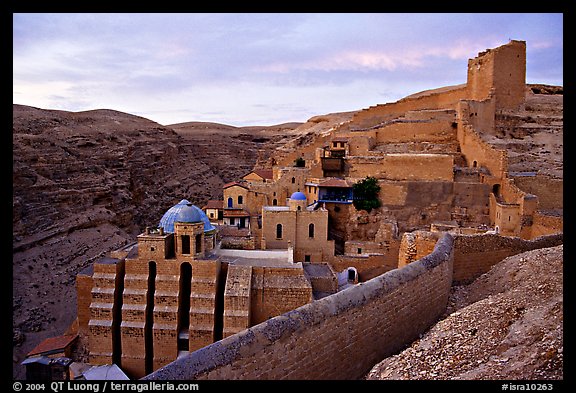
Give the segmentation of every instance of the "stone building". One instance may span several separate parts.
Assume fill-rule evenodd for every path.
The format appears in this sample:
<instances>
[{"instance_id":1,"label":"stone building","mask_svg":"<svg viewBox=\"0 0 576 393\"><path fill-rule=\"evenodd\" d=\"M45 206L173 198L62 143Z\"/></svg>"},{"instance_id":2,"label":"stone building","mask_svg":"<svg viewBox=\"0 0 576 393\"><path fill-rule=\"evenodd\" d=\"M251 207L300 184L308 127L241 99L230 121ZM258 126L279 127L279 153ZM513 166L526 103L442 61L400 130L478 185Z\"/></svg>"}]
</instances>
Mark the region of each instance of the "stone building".
<instances>
[{"instance_id":1,"label":"stone building","mask_svg":"<svg viewBox=\"0 0 576 393\"><path fill-rule=\"evenodd\" d=\"M328 239L328 212L319 202L308 206L306 195L301 192L294 192L288 201L288 206L263 206L262 211L262 249L294 249L294 260L306 262L320 262L331 260L334 254L334 242Z\"/></svg>"},{"instance_id":2,"label":"stone building","mask_svg":"<svg viewBox=\"0 0 576 393\"><path fill-rule=\"evenodd\" d=\"M166 210L157 227L147 227L144 233L137 236L137 241L100 259L77 276L78 312L79 330L88 335L90 362L94 364L118 364L131 378L139 378L175 360L180 356L203 347L233 333L312 301L312 286L304 274L302 264L294 264L286 253L279 256L264 254L228 257L216 255L216 229L203 211L185 200Z\"/></svg>"}]
</instances>

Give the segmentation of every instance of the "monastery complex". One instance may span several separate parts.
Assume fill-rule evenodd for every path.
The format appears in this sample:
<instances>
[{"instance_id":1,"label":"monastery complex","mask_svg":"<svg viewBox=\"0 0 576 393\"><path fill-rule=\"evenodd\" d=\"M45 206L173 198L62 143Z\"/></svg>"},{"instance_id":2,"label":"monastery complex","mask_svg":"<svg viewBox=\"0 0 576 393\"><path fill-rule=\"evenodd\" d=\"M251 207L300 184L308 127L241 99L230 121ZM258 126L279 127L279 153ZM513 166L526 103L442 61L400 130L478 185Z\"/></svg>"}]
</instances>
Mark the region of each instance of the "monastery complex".
<instances>
[{"instance_id":1,"label":"monastery complex","mask_svg":"<svg viewBox=\"0 0 576 393\"><path fill-rule=\"evenodd\" d=\"M466 84L421 92L392 103L377 105L357 112L351 120L316 135L299 146L279 150L267 167L257 168L223 188L223 200L208 202L202 209L183 199L137 237L137 242L111 253L77 276L79 331L88 336L90 364L117 364L130 378L141 378L199 349L292 310L404 266L432 252L438 236L447 232L460 235L488 233L528 240L564 231L562 216L548 214L546 206L562 206L562 195L537 191L545 188L546 180L538 179L543 186L519 187L528 183L525 173L510 172L508 152L485 142L479 134L493 131L499 118L526 105L526 43L514 40L498 48L490 49L469 60ZM369 177L378 179L380 207L368 211L355 209L354 185Z\"/></svg>"}]
</instances>

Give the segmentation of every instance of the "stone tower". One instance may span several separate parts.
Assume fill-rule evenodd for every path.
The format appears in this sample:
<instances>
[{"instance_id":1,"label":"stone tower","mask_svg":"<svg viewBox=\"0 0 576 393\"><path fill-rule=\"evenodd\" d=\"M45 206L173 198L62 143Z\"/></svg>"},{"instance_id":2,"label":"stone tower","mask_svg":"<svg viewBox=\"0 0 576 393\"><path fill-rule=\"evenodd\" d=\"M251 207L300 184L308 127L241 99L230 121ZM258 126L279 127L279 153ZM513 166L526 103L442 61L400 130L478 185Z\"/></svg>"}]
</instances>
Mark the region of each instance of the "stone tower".
<instances>
[{"instance_id":1,"label":"stone tower","mask_svg":"<svg viewBox=\"0 0 576 393\"><path fill-rule=\"evenodd\" d=\"M526 41L511 40L508 44L479 53L477 57L469 60L468 65L467 86L470 99L481 101L487 99L491 93L495 98L496 110L503 109L515 109L524 102L525 96L526 62Z\"/></svg>"}]
</instances>

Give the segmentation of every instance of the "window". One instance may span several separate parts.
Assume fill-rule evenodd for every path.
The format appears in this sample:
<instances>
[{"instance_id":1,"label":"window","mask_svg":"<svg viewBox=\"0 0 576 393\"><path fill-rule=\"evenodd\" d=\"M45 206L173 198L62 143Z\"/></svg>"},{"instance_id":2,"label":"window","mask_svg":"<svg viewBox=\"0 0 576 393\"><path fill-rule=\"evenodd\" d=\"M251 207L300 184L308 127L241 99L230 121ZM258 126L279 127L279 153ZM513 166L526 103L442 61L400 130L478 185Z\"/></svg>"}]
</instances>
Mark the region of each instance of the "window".
<instances>
[{"instance_id":1,"label":"window","mask_svg":"<svg viewBox=\"0 0 576 393\"><path fill-rule=\"evenodd\" d=\"M283 229L282 224L277 224L276 229L276 238L278 239L282 239L282 238L283 232L282 234Z\"/></svg>"},{"instance_id":2,"label":"window","mask_svg":"<svg viewBox=\"0 0 576 393\"><path fill-rule=\"evenodd\" d=\"M227 204L228 208L232 208L233 206L233 198L229 197L227 201Z\"/></svg>"},{"instance_id":3,"label":"window","mask_svg":"<svg viewBox=\"0 0 576 393\"><path fill-rule=\"evenodd\" d=\"M190 254L190 236L188 235L181 235L182 250L182 254Z\"/></svg>"},{"instance_id":4,"label":"window","mask_svg":"<svg viewBox=\"0 0 576 393\"><path fill-rule=\"evenodd\" d=\"M314 235L315 227L313 223L311 223L310 225L309 223L308 232L309 238L314 238Z\"/></svg>"},{"instance_id":5,"label":"window","mask_svg":"<svg viewBox=\"0 0 576 393\"><path fill-rule=\"evenodd\" d=\"M214 218L214 214L212 211L210 214L210 218Z\"/></svg>"},{"instance_id":6,"label":"window","mask_svg":"<svg viewBox=\"0 0 576 393\"><path fill-rule=\"evenodd\" d=\"M273 199L272 204L273 206L277 206L277 199Z\"/></svg>"},{"instance_id":7,"label":"window","mask_svg":"<svg viewBox=\"0 0 576 393\"><path fill-rule=\"evenodd\" d=\"M237 201L238 199L238 203L239 205L243 204L243 196L239 195Z\"/></svg>"},{"instance_id":8,"label":"window","mask_svg":"<svg viewBox=\"0 0 576 393\"><path fill-rule=\"evenodd\" d=\"M150 249L150 251L155 251L155 247L153 246L151 246Z\"/></svg>"},{"instance_id":9,"label":"window","mask_svg":"<svg viewBox=\"0 0 576 393\"><path fill-rule=\"evenodd\" d=\"M362 248L358 248L357 251L358 254L362 254Z\"/></svg>"},{"instance_id":10,"label":"window","mask_svg":"<svg viewBox=\"0 0 576 393\"><path fill-rule=\"evenodd\" d=\"M201 253L202 251L202 236L201 234L197 234L195 237L195 245L196 247L195 252L197 253Z\"/></svg>"},{"instance_id":11,"label":"window","mask_svg":"<svg viewBox=\"0 0 576 393\"><path fill-rule=\"evenodd\" d=\"M311 256L309 255L305 255L304 261L306 262L310 262L311 260Z\"/></svg>"},{"instance_id":12,"label":"window","mask_svg":"<svg viewBox=\"0 0 576 393\"><path fill-rule=\"evenodd\" d=\"M294 178L293 176L291 180L292 184L294 184L296 179L295 180L295 176Z\"/></svg>"},{"instance_id":13,"label":"window","mask_svg":"<svg viewBox=\"0 0 576 393\"><path fill-rule=\"evenodd\" d=\"M230 225L235 225L235 218L231 218L229 219L230 221Z\"/></svg>"}]
</instances>

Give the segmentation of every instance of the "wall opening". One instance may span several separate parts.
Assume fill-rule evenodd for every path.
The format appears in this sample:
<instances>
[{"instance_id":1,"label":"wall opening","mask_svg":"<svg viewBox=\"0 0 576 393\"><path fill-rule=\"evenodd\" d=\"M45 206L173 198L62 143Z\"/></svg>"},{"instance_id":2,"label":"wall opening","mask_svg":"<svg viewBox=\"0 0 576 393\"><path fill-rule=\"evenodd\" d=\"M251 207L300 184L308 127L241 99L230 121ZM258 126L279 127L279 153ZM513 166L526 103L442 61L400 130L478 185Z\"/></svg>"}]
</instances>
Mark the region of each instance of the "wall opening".
<instances>
[{"instance_id":1,"label":"wall opening","mask_svg":"<svg viewBox=\"0 0 576 393\"><path fill-rule=\"evenodd\" d=\"M181 246L182 254L190 254L190 236L188 235L181 235Z\"/></svg>"},{"instance_id":2,"label":"wall opening","mask_svg":"<svg viewBox=\"0 0 576 393\"><path fill-rule=\"evenodd\" d=\"M293 184L294 184L296 179L294 178L296 177L292 177L291 182Z\"/></svg>"},{"instance_id":3,"label":"wall opening","mask_svg":"<svg viewBox=\"0 0 576 393\"><path fill-rule=\"evenodd\" d=\"M233 198L229 197L227 201L227 206L228 208L232 208L233 206Z\"/></svg>"},{"instance_id":4,"label":"wall opening","mask_svg":"<svg viewBox=\"0 0 576 393\"><path fill-rule=\"evenodd\" d=\"M306 262L311 262L311 256L309 255L305 255L304 260Z\"/></svg>"},{"instance_id":5,"label":"wall opening","mask_svg":"<svg viewBox=\"0 0 576 393\"><path fill-rule=\"evenodd\" d=\"M121 356L122 352L121 341L121 326L122 316L123 294L124 288L125 266L123 261L119 266L119 271L117 268L117 277L115 281L114 301L112 313L113 317L112 326L112 362L117 365L121 365Z\"/></svg>"},{"instance_id":6,"label":"wall opening","mask_svg":"<svg viewBox=\"0 0 576 393\"><path fill-rule=\"evenodd\" d=\"M243 204L243 196L239 195L237 199L239 205Z\"/></svg>"},{"instance_id":7,"label":"wall opening","mask_svg":"<svg viewBox=\"0 0 576 393\"><path fill-rule=\"evenodd\" d=\"M177 339L177 346L179 351L189 351L189 337L190 315L190 300L191 290L192 268L189 262L185 262L180 265L179 295L178 300L178 323L177 330L178 334Z\"/></svg>"},{"instance_id":8,"label":"wall opening","mask_svg":"<svg viewBox=\"0 0 576 393\"><path fill-rule=\"evenodd\" d=\"M474 160L473 163L473 168L476 168L477 166L477 161Z\"/></svg>"},{"instance_id":9,"label":"wall opening","mask_svg":"<svg viewBox=\"0 0 576 393\"><path fill-rule=\"evenodd\" d=\"M153 371L153 324L154 320L153 316L155 287L156 269L156 264L154 261L150 261L148 265L148 279L147 302L145 312L145 325L144 329L145 351L145 373L148 374Z\"/></svg>"},{"instance_id":10,"label":"wall opening","mask_svg":"<svg viewBox=\"0 0 576 393\"><path fill-rule=\"evenodd\" d=\"M276 200L278 199L273 199L272 204L273 206L277 206L278 201Z\"/></svg>"},{"instance_id":11,"label":"wall opening","mask_svg":"<svg viewBox=\"0 0 576 393\"><path fill-rule=\"evenodd\" d=\"M283 231L283 229L282 224L277 224L276 229L276 238L278 239L282 239Z\"/></svg>"},{"instance_id":12,"label":"wall opening","mask_svg":"<svg viewBox=\"0 0 576 393\"><path fill-rule=\"evenodd\" d=\"M347 278L349 282L355 282L356 280L356 276L357 274L355 269L351 268L349 268L348 271L348 276Z\"/></svg>"},{"instance_id":13,"label":"wall opening","mask_svg":"<svg viewBox=\"0 0 576 393\"><path fill-rule=\"evenodd\" d=\"M494 184L492 188L492 191L495 196L499 196L500 192L500 186L501 188L500 184Z\"/></svg>"},{"instance_id":14,"label":"wall opening","mask_svg":"<svg viewBox=\"0 0 576 393\"><path fill-rule=\"evenodd\" d=\"M308 234L309 238L314 238L315 232L315 227L313 223L311 223L310 225L309 223L308 232L309 232Z\"/></svg>"},{"instance_id":15,"label":"wall opening","mask_svg":"<svg viewBox=\"0 0 576 393\"><path fill-rule=\"evenodd\" d=\"M195 234L195 254L202 253L202 236L201 234L197 234L196 236Z\"/></svg>"}]
</instances>

